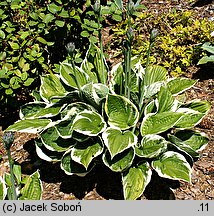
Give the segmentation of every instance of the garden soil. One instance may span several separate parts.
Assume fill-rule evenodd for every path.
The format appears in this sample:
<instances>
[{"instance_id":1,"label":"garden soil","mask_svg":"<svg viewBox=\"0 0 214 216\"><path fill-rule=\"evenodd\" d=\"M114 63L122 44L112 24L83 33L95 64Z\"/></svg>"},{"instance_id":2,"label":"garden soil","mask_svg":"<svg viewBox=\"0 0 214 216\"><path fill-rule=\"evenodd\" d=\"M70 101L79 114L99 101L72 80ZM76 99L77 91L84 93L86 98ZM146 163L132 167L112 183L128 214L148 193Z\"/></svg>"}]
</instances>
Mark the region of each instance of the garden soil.
<instances>
[{"instance_id":1,"label":"garden soil","mask_svg":"<svg viewBox=\"0 0 214 216\"><path fill-rule=\"evenodd\" d=\"M23 175L27 175L32 174L35 170L39 169L43 187L43 191L42 200L70 200L83 199L88 200L119 199L123 199L122 183L120 174L116 174L112 172L106 167L99 163L94 170L85 177L69 176L64 173L60 168L58 163L54 164L46 162L40 160L36 154L33 140L37 135L22 133L16 133L14 143L12 147L12 156L16 162L20 164L22 168ZM201 67L192 67L189 72L184 75L190 78L198 79L198 84L188 91L188 100L197 99L206 100L211 103L211 109L209 113L197 127L196 129L207 134L210 140L209 143L204 150L200 152L200 158L193 164L192 182L188 183L160 178L154 173L152 179L143 194L139 199L158 200L214 200L214 111L214 65ZM187 3L191 1L153 1L142 1L149 9L152 12L160 13L173 7L180 10L185 9L192 10L200 16L210 18L214 17L214 1L197 1L197 4L191 3ZM2 131L7 123L12 123L18 119L18 110L12 112L7 115L0 115L0 136L2 136ZM0 177L4 171L8 171L8 161L2 143L0 143L0 152L3 156L0 166Z\"/></svg>"}]
</instances>

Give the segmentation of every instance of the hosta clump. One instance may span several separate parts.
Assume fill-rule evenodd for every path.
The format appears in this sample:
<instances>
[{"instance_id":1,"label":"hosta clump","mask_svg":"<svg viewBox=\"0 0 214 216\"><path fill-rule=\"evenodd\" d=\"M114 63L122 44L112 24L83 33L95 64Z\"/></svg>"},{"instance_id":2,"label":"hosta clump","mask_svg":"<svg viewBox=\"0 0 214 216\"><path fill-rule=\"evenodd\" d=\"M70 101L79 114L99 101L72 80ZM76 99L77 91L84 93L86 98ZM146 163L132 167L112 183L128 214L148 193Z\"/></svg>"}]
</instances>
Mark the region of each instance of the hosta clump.
<instances>
[{"instance_id":1,"label":"hosta clump","mask_svg":"<svg viewBox=\"0 0 214 216\"><path fill-rule=\"evenodd\" d=\"M21 120L10 126L7 130L39 133L39 138L35 142L37 154L41 158L47 161L59 162L66 174L84 176L96 166L96 161L100 160L113 171L121 173L124 195L124 199L136 199L142 195L152 176L152 170L162 177L176 180L191 181L191 167L193 163L193 159L199 157L199 151L206 146L208 139L204 134L192 129L196 126L207 113L210 107L209 102L196 100L185 102L185 91L193 86L197 81L185 78L168 78L166 69L159 66L154 66L144 69L137 57L131 59L131 70L128 82L124 81L126 77L122 62L114 66L110 72L101 56L100 50L92 43L80 68L68 63L61 63L59 74L51 74L41 77L41 85L39 94L34 101L23 106L20 111Z\"/></svg>"}]
</instances>

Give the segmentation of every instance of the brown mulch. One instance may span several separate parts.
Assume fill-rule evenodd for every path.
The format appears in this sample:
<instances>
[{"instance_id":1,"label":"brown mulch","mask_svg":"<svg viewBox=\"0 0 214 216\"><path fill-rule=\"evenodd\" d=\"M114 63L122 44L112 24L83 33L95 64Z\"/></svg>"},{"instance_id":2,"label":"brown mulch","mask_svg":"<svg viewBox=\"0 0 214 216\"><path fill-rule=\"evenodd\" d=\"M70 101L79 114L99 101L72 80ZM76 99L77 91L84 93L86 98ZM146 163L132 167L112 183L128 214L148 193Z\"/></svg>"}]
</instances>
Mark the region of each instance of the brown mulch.
<instances>
[{"instance_id":1,"label":"brown mulch","mask_svg":"<svg viewBox=\"0 0 214 216\"><path fill-rule=\"evenodd\" d=\"M33 140L37 135L22 133L16 133L15 140L12 149L12 156L17 163L21 164L23 174L30 174L39 168L43 187L43 200L63 200L82 199L91 200L114 199L123 199L122 188L120 174L111 172L108 168L100 164L90 173L86 177L68 176L60 169L59 164L53 164L46 162L40 160L36 154ZM154 174L152 180L146 189L141 199L154 199L158 200L162 199L193 200L214 200L214 111L214 66L209 67L194 68L186 76L191 78L198 79L197 85L188 91L189 100L194 99L208 100L211 104L211 109L209 113L197 127L196 129L205 133L209 136L210 142L200 154L200 158L193 164L192 180L191 184L179 181L175 181L159 178ZM172 7L180 8L184 7L191 9L193 4L189 4L188 1L161 1L156 0L152 1L142 1L152 10L160 11ZM210 17L214 15L214 3L192 8L202 16ZM8 163L6 153L3 148L3 145L0 141L0 150L3 157L0 167L0 177L5 170L8 170ZM0 125L0 138L2 135L2 130ZM3 122L0 115L0 122Z\"/></svg>"}]
</instances>

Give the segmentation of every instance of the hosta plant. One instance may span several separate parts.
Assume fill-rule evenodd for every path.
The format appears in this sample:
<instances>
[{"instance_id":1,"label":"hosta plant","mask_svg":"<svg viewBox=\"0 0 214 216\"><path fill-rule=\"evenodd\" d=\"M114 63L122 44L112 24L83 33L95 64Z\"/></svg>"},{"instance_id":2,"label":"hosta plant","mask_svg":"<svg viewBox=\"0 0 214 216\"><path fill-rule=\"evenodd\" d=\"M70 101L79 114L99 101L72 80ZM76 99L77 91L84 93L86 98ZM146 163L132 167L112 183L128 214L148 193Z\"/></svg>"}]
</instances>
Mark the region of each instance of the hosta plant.
<instances>
[{"instance_id":1,"label":"hosta plant","mask_svg":"<svg viewBox=\"0 0 214 216\"><path fill-rule=\"evenodd\" d=\"M51 74L41 77L41 84L39 92L34 94L36 101L23 105L20 111L20 120L8 127L6 131L16 131L34 133L38 133L39 137L35 142L36 150L39 157L50 162L59 162L62 170L69 175L85 176L89 172L101 161L114 172L120 172L122 181L124 196L125 200L133 200L140 197L151 180L152 172L156 172L160 177L191 182L191 167L195 158L199 157L199 151L207 145L208 139L205 134L193 130L194 126L198 124L210 109L210 103L201 100L186 101L185 91L193 86L197 81L185 78L169 78L166 69L160 66L149 66L149 60L143 69L138 56L131 58L131 44L134 36L131 27L127 32L127 39L124 44L124 61L117 64L109 71L101 50L95 45L91 44L85 58L80 67L75 66L73 61L69 63L62 63L57 74ZM151 35L148 56L157 36L157 31L153 31ZM130 17L135 4L128 3L126 11ZM116 1L121 8L123 1Z\"/></svg>"}]
</instances>

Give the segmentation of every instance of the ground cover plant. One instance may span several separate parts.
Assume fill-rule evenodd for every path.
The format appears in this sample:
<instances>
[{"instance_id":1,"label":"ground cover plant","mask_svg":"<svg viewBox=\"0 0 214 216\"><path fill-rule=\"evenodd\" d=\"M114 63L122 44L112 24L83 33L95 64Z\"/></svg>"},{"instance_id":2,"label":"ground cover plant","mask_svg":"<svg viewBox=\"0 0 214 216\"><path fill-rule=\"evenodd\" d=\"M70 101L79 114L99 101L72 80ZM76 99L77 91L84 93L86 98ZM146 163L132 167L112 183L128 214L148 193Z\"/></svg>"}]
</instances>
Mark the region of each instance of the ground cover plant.
<instances>
[{"instance_id":1,"label":"ground cover plant","mask_svg":"<svg viewBox=\"0 0 214 216\"><path fill-rule=\"evenodd\" d=\"M172 8L164 13L151 13L151 11L144 10L140 13L133 17L132 22L136 36L133 44L132 51L134 55L141 55L141 62L145 67L146 51L149 45L147 36L148 26L159 29L160 33L155 50L150 57L150 62L154 64L158 64L163 66L174 76L184 75L192 65L196 65L198 61L204 54L199 47L204 43L214 41L210 34L213 29L214 21L211 19L199 17L190 10ZM116 24L112 31L113 31L112 36L114 39L114 44L109 43L110 48L114 47L117 43L120 47L127 30L127 20L123 18L123 21ZM114 53L115 57L121 54L121 50L120 49Z\"/></svg>"},{"instance_id":2,"label":"ground cover plant","mask_svg":"<svg viewBox=\"0 0 214 216\"><path fill-rule=\"evenodd\" d=\"M139 7L140 1L133 2L129 1L125 8L122 1L115 1L118 9L125 13L128 21L127 37L124 43L124 60L120 62L110 70L107 65L103 54L101 37L99 37L100 49L92 42L80 67L75 65L74 57L75 45L70 43L67 48L70 55L70 62L64 62L60 64L58 73L51 73L41 77L41 85L39 91L34 93L35 101L25 104L20 111L20 120L8 127L6 131L16 131L32 133L39 133L39 138L35 142L37 154L40 158L50 162L59 162L62 169L66 174L84 176L91 171L98 161L103 163L113 171L121 173L124 197L126 199L136 199L141 196L152 177L152 172L156 172L160 177L191 182L191 167L195 159L199 157L199 151L207 145L208 139L206 135L193 129L200 122L210 109L210 104L206 101L195 100L186 102L185 91L197 84L195 80L184 78L169 78L166 68L157 65L149 66L150 54L159 32L155 29L151 31L145 67L141 65L140 56L131 57L134 32L130 25L130 21L133 14ZM98 1L94 9L99 20L100 14L100 5Z\"/></svg>"}]
</instances>

